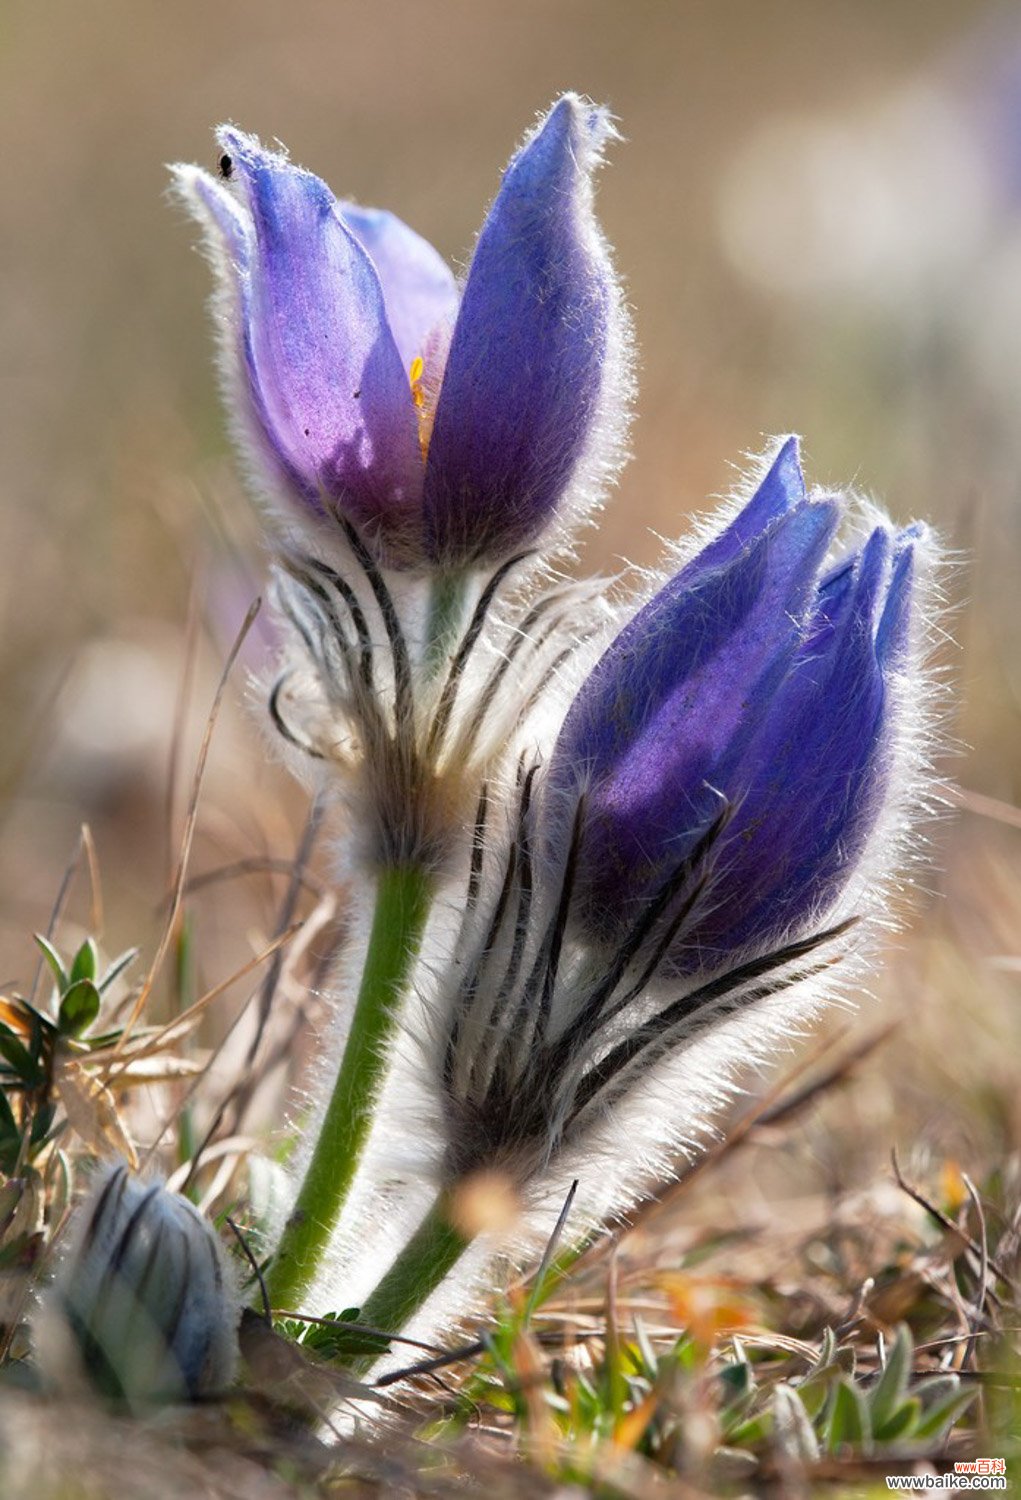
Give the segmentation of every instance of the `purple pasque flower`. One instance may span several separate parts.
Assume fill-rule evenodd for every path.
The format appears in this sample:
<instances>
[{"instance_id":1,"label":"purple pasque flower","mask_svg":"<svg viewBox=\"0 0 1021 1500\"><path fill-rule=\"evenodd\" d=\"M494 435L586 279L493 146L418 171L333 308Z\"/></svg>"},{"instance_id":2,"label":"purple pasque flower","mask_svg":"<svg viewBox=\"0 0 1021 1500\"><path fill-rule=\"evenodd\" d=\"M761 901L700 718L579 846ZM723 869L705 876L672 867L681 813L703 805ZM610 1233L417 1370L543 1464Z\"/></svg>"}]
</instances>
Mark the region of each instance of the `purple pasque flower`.
<instances>
[{"instance_id":1,"label":"purple pasque flower","mask_svg":"<svg viewBox=\"0 0 1021 1500\"><path fill-rule=\"evenodd\" d=\"M782 445L750 502L639 611L604 652L568 710L547 767L523 765L511 825L491 833L486 800L480 802L458 951L439 993L445 1021L438 1067L446 1149L439 1171L447 1186L482 1168L507 1171L522 1189L541 1184L568 1159L576 1176L605 1123L656 1073L672 1087L668 1107L632 1111L627 1129L613 1136L614 1192L626 1199L662 1144L688 1139L719 1100L734 1062L754 1059L826 996L830 967L846 955L845 937L858 918L872 914L891 841L903 818L926 716L917 719L917 557L931 545L922 526L899 532L880 518L856 547L834 552L844 501L806 493L793 438Z\"/></svg>"},{"instance_id":2,"label":"purple pasque flower","mask_svg":"<svg viewBox=\"0 0 1021 1500\"><path fill-rule=\"evenodd\" d=\"M831 912L858 866L887 805L901 702L892 685L904 675L916 551L927 535L921 526L899 532L881 520L861 544L833 560L831 546L844 509L840 498L807 496L794 439L786 440L746 508L643 607L613 641L579 691L566 717L552 757L550 785L584 801L577 873L577 903L589 934L612 945L654 905L670 924L664 958L675 973L709 972L743 953L768 951L807 931Z\"/></svg>"},{"instance_id":3,"label":"purple pasque flower","mask_svg":"<svg viewBox=\"0 0 1021 1500\"><path fill-rule=\"evenodd\" d=\"M336 200L324 182L230 126L220 128L221 178L189 166L174 169L185 200L208 228L221 278L225 364L235 408L249 447L306 518L354 522L383 563L405 569L463 569L497 563L531 545L564 510L567 493L598 481L616 458L626 402L620 295L593 211L592 176L612 127L606 112L570 94L555 104L512 159L480 233L462 290L435 249L392 214Z\"/></svg>"}]
</instances>

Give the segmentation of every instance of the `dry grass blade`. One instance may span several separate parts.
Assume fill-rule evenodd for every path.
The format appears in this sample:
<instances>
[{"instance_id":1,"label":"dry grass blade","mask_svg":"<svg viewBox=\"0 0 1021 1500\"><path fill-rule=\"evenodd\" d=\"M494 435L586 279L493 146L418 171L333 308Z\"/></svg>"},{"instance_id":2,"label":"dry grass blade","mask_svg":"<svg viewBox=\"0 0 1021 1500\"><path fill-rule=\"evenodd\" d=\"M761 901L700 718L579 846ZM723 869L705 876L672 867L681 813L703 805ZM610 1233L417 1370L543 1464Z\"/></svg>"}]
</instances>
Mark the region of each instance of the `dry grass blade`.
<instances>
[{"instance_id":1,"label":"dry grass blade","mask_svg":"<svg viewBox=\"0 0 1021 1500\"><path fill-rule=\"evenodd\" d=\"M301 927L300 922L276 939L240 969L205 994L180 1016L171 1022L149 1042L145 1043L137 1055L144 1056L151 1052L160 1039L177 1038L177 1031L182 1025L193 1024L200 1018L200 1013L216 998L255 968L280 947L287 943ZM189 1103L218 1052L219 1048L206 1061L204 1066L178 1104L174 1114L165 1120L150 1146L146 1156L147 1163L151 1160L164 1136L182 1109ZM233 1030L233 1025L220 1043L220 1049ZM193 1163L193 1170L197 1163L197 1158Z\"/></svg>"},{"instance_id":2,"label":"dry grass blade","mask_svg":"<svg viewBox=\"0 0 1021 1500\"><path fill-rule=\"evenodd\" d=\"M305 869L311 856L321 827L324 814L324 799L317 795L312 801L293 864L291 876L278 917L275 937L294 929L294 919ZM283 962L282 947L277 949L259 993L257 1026L245 1061L245 1074L253 1067L261 1043L280 976Z\"/></svg>"},{"instance_id":3,"label":"dry grass blade","mask_svg":"<svg viewBox=\"0 0 1021 1500\"><path fill-rule=\"evenodd\" d=\"M132 1054L132 1062L157 1052L170 1041L177 1041L200 1020L203 1014L216 999L281 949L301 928L302 923L297 923L275 938L263 949L230 975L207 991L189 1007L158 1030ZM110 1077L115 1080L121 1071L126 1071L129 1064L121 1061Z\"/></svg>"},{"instance_id":4,"label":"dry grass blade","mask_svg":"<svg viewBox=\"0 0 1021 1500\"><path fill-rule=\"evenodd\" d=\"M278 875L293 878L295 870L294 861L286 858L261 855L244 858L191 877L185 882L184 895L191 895L213 885L249 875L262 874ZM314 875L306 869L300 872L299 879L301 885L312 895L318 899L325 893L323 883Z\"/></svg>"},{"instance_id":5,"label":"dry grass blade","mask_svg":"<svg viewBox=\"0 0 1021 1500\"><path fill-rule=\"evenodd\" d=\"M783 1096L773 1105L759 1111L752 1122L753 1126L772 1125L789 1120L818 1098L849 1079L857 1066L881 1047L899 1030L900 1022L894 1021L864 1039L816 1077L789 1095ZM845 1031L835 1040L840 1040L846 1035Z\"/></svg>"},{"instance_id":6,"label":"dry grass blade","mask_svg":"<svg viewBox=\"0 0 1021 1500\"><path fill-rule=\"evenodd\" d=\"M983 1247L958 1224L904 1179L901 1171L897 1152L894 1148L891 1152L891 1160L894 1176L898 1186L921 1207L951 1236L961 1243L976 1259L981 1266L983 1259ZM986 1265L1005 1284L1016 1290L1015 1282L995 1257L989 1256L986 1251ZM995 1293L990 1289L988 1293L989 1297L995 1299Z\"/></svg>"},{"instance_id":7,"label":"dry grass blade","mask_svg":"<svg viewBox=\"0 0 1021 1500\"><path fill-rule=\"evenodd\" d=\"M980 1254L977 1286L974 1299L974 1306L969 1321L972 1336L965 1348L962 1364L964 1368L972 1367L979 1334L985 1321L985 1304L992 1290L989 1285L989 1254L986 1218L980 1195L971 1178L965 1172L962 1176L978 1221Z\"/></svg>"},{"instance_id":8,"label":"dry grass blade","mask_svg":"<svg viewBox=\"0 0 1021 1500\"><path fill-rule=\"evenodd\" d=\"M853 1048L822 1074L788 1098L787 1093L793 1083L847 1037L848 1028L842 1028L810 1049L749 1111L735 1122L715 1145L694 1160L685 1163L679 1173L650 1191L634 1208L623 1226L617 1221L605 1221L594 1240L580 1255L577 1263L590 1263L607 1254L629 1234L643 1225L651 1215L683 1195L695 1179L711 1170L745 1144L758 1126L786 1118L843 1080L857 1064L883 1044L896 1028L890 1025Z\"/></svg>"},{"instance_id":9,"label":"dry grass blade","mask_svg":"<svg viewBox=\"0 0 1021 1500\"><path fill-rule=\"evenodd\" d=\"M56 1089L71 1127L88 1147L102 1157L111 1155L124 1157L133 1169L138 1168L138 1157L131 1139L120 1118L113 1095L101 1081L74 1062L65 1062L58 1069L56 1075Z\"/></svg>"},{"instance_id":10,"label":"dry grass blade","mask_svg":"<svg viewBox=\"0 0 1021 1500\"><path fill-rule=\"evenodd\" d=\"M197 660L198 630L201 617L200 600L203 592L204 582L201 565L192 580L186 612L182 658L174 709L173 723L167 762L164 810L164 824L166 832L166 879L169 888L172 884L174 839L173 832L181 754L187 713L193 687Z\"/></svg>"},{"instance_id":11,"label":"dry grass blade","mask_svg":"<svg viewBox=\"0 0 1021 1500\"><path fill-rule=\"evenodd\" d=\"M950 796L960 806L978 816L1015 828L1021 829L1021 810L1013 805L998 798L966 788L958 788L951 791Z\"/></svg>"},{"instance_id":12,"label":"dry grass blade","mask_svg":"<svg viewBox=\"0 0 1021 1500\"><path fill-rule=\"evenodd\" d=\"M292 1055L292 1050L304 1023L303 1010L298 1008L288 1032L268 1055L264 1055L260 1070L255 1070L253 1058L230 1086L214 1113L202 1140L194 1151L182 1191L190 1184L202 1161L207 1157L210 1144L223 1127L229 1110L234 1107L228 1128L234 1132L238 1130L245 1113L246 1105L255 1090L262 1075ZM276 978L274 987L333 918L336 908L336 899L331 895L326 895L304 921L296 925L297 939L291 947L285 965ZM249 1001L235 1018L221 1046L225 1043L248 1010Z\"/></svg>"},{"instance_id":13,"label":"dry grass blade","mask_svg":"<svg viewBox=\"0 0 1021 1500\"><path fill-rule=\"evenodd\" d=\"M45 930L46 939L52 939L63 912L74 880L79 868L84 848L81 829L74 850L64 870L50 913ZM37 963L29 996L30 1001L34 1003L38 993L38 988L45 966L45 960L40 958Z\"/></svg>"},{"instance_id":14,"label":"dry grass blade","mask_svg":"<svg viewBox=\"0 0 1021 1500\"><path fill-rule=\"evenodd\" d=\"M261 599L256 599L250 607L232 647L220 678L207 721L199 754L182 839L170 908L151 968L134 1003L118 1045L121 1050L144 1010L171 943L182 899L188 864L196 826L200 794L213 733L228 680L243 643L261 606Z\"/></svg>"},{"instance_id":15,"label":"dry grass blade","mask_svg":"<svg viewBox=\"0 0 1021 1500\"><path fill-rule=\"evenodd\" d=\"M117 1087L121 1090L177 1081L202 1073L205 1068L205 1060L167 1055L151 1058L141 1058L138 1062L132 1061L117 1072Z\"/></svg>"},{"instance_id":16,"label":"dry grass blade","mask_svg":"<svg viewBox=\"0 0 1021 1500\"><path fill-rule=\"evenodd\" d=\"M102 935L104 928L104 907L101 875L97 851L90 825L84 822L81 827L81 839L89 874L90 898L89 930L97 939Z\"/></svg>"}]
</instances>

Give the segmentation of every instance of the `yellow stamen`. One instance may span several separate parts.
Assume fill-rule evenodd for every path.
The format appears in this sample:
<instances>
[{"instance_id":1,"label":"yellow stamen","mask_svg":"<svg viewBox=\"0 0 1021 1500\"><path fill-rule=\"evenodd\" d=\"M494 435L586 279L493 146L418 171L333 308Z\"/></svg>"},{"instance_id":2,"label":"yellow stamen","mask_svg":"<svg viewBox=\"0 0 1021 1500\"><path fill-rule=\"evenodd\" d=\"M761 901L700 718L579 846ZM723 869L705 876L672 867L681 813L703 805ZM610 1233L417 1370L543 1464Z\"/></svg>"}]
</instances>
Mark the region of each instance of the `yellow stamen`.
<instances>
[{"instance_id":1,"label":"yellow stamen","mask_svg":"<svg viewBox=\"0 0 1021 1500\"><path fill-rule=\"evenodd\" d=\"M416 407L421 408L425 401L425 394L421 387L421 383L424 372L424 359L420 355L413 358L410 368L410 381L413 399Z\"/></svg>"},{"instance_id":2,"label":"yellow stamen","mask_svg":"<svg viewBox=\"0 0 1021 1500\"><path fill-rule=\"evenodd\" d=\"M425 373L425 362L420 354L412 359L409 372L412 397L418 417L420 448L424 462L427 456L433 421L434 392L429 389L428 384L423 385Z\"/></svg>"}]
</instances>

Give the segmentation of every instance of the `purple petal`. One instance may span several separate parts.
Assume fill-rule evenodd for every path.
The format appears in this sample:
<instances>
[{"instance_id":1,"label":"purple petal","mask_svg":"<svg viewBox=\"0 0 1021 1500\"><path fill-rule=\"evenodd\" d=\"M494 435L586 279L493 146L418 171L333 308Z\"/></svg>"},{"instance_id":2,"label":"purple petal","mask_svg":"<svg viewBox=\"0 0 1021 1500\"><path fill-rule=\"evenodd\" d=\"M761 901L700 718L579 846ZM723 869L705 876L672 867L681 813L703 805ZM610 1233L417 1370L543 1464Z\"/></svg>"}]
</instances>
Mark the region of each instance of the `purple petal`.
<instances>
[{"instance_id":1,"label":"purple petal","mask_svg":"<svg viewBox=\"0 0 1021 1500\"><path fill-rule=\"evenodd\" d=\"M425 516L428 551L435 561L449 565L496 559L532 542L550 521L587 443L598 408L615 291L607 254L594 222L590 177L610 127L606 115L568 95L554 107L538 130L512 160L481 231L467 279L435 417L426 471Z\"/></svg>"},{"instance_id":2,"label":"purple petal","mask_svg":"<svg viewBox=\"0 0 1021 1500\"><path fill-rule=\"evenodd\" d=\"M718 810L717 771L722 760L754 729L760 700L769 698L788 668L801 640L802 622L813 604L816 575L839 516L833 504L804 502L777 518L744 552L685 586L683 573L671 581L614 641L582 688L560 733L551 768L554 785L589 785L585 861L592 902L619 906L622 896L642 897L668 864L676 863L698 837L708 810Z\"/></svg>"},{"instance_id":3,"label":"purple petal","mask_svg":"<svg viewBox=\"0 0 1021 1500\"><path fill-rule=\"evenodd\" d=\"M177 188L193 208L198 208L202 220L215 231L220 248L240 273L248 268L252 236L250 218L240 206L228 187L197 167L178 165L171 168Z\"/></svg>"},{"instance_id":4,"label":"purple petal","mask_svg":"<svg viewBox=\"0 0 1021 1500\"><path fill-rule=\"evenodd\" d=\"M878 659L883 666L898 667L902 665L909 645L912 597L915 578L915 546L928 540L928 529L917 524L902 531L898 537L894 553L891 582L876 635L876 647Z\"/></svg>"},{"instance_id":5,"label":"purple petal","mask_svg":"<svg viewBox=\"0 0 1021 1500\"><path fill-rule=\"evenodd\" d=\"M327 185L231 128L223 128L218 136L233 162L233 174L253 219L254 243L244 305L244 336L252 398L268 439L288 477L315 510L324 513L335 507L374 533L392 550L407 546L418 525L422 472L416 417L407 373L388 324L380 280L368 256L341 220Z\"/></svg>"},{"instance_id":6,"label":"purple petal","mask_svg":"<svg viewBox=\"0 0 1021 1500\"><path fill-rule=\"evenodd\" d=\"M677 581L690 584L709 570L731 561L774 521L804 501L807 493L800 461L798 437L792 436L784 441L751 499L719 536L710 541L680 573Z\"/></svg>"},{"instance_id":7,"label":"purple petal","mask_svg":"<svg viewBox=\"0 0 1021 1500\"><path fill-rule=\"evenodd\" d=\"M879 528L856 560L853 592L844 593L828 634L806 642L764 717L760 732L719 772L728 794L741 800L713 872L708 911L699 918L673 956L677 968L712 967L732 952L776 946L832 907L860 858L885 794L885 687L876 649L876 618L890 551L889 533Z\"/></svg>"},{"instance_id":8,"label":"purple petal","mask_svg":"<svg viewBox=\"0 0 1021 1500\"><path fill-rule=\"evenodd\" d=\"M389 211L362 207L341 201L338 207L344 222L368 254L376 269L384 294L388 321L406 370L415 357L424 355L430 334L436 326L452 322L457 312L459 298L454 276L445 262L432 245Z\"/></svg>"}]
</instances>

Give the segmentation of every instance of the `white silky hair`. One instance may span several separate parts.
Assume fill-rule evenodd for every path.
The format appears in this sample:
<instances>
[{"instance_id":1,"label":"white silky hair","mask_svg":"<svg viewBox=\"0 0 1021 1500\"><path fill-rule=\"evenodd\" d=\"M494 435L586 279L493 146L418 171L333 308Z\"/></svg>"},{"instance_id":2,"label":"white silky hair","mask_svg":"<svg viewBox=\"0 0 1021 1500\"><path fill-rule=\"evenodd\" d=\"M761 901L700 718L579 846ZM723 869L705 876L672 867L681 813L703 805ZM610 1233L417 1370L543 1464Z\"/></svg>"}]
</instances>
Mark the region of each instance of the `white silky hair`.
<instances>
[{"instance_id":1,"label":"white silky hair","mask_svg":"<svg viewBox=\"0 0 1021 1500\"><path fill-rule=\"evenodd\" d=\"M755 491L786 439L777 439L714 514L697 522L626 602L603 587L554 582L549 558L568 553L578 525L591 520L625 461L634 388L634 347L626 301L593 206L595 168L615 130L602 110L597 131L578 130L581 172L576 227L608 289L607 343L596 410L581 454L536 554L521 558L495 598L446 704L450 675L424 669L430 580L424 569L389 568L373 556L412 671L412 705L401 726L399 650L380 595L337 515L320 515L292 491L254 408L242 345L239 269L231 240L253 236L250 211L233 188L195 167L173 168L177 195L201 224L213 270L219 372L233 433L254 491L275 520L284 562L276 594L289 634L266 691L278 719L280 749L297 775L340 804L346 829L337 867L353 889L352 939L332 986L353 994L369 923L373 874L400 856L430 870L439 888L368 1142L341 1225L305 1310L329 1313L361 1302L408 1239L440 1188L450 1185L450 1156L485 1163L485 1143L455 1139L466 1124L444 1105L442 1076L457 1005L463 1012L451 1067L463 1093L476 1062L484 1071L502 1051L526 1074L535 1021L526 1008L519 1037L500 983L515 964L513 924L496 927L481 992L465 1007L462 974L474 962L514 847L517 810L531 767L545 764L574 694L615 634L675 572L727 526ZM495 1253L520 1263L534 1255L548 1235L573 1180L579 1181L568 1237L627 1213L645 1192L700 1149L745 1072L795 1044L818 1014L865 980L878 933L895 927L911 871L920 861L919 823L940 800L932 763L941 740L942 690L930 662L938 631L938 544L928 532L915 537L909 650L884 675L888 703L883 802L866 844L838 898L790 933L829 929L834 937L811 955L809 976L743 1006L725 995L688 1032L679 1024L656 1058L611 1105L589 1109L572 1133L561 1089L546 1125L546 1141L496 1168L509 1171L523 1208L515 1228L482 1235L405 1332L432 1337L478 1303ZM549 1007L552 1036L578 1013L600 958L570 923ZM309 1157L342 1051L351 1009L338 1007L305 1097L295 1184ZM574 1076L686 985L693 989L717 969L680 982L657 977L588 1051L579 1039ZM517 973L537 962L557 880L536 866L536 890ZM866 499L844 495L845 528L828 561L834 563L887 517ZM470 901L479 787L489 797L488 853ZM472 570L467 581L465 630L498 569ZM407 774L414 757L424 756L425 779ZM756 956L754 945L730 956L734 967ZM372 663L371 684L357 681L364 661ZM595 107L570 94L575 113ZM361 634L346 588L366 624Z\"/></svg>"},{"instance_id":2,"label":"white silky hair","mask_svg":"<svg viewBox=\"0 0 1021 1500\"><path fill-rule=\"evenodd\" d=\"M282 751L295 774L342 803L347 832L342 869L353 878L405 861L442 874L456 853L483 781L524 747L549 739L573 655L604 635L611 614L602 582L581 583L558 577L526 556L513 566L469 579L465 618L450 661L432 674L424 668L426 592L423 582L384 569L377 572L407 653L410 682L408 713L401 721L395 655L375 599L353 565L341 573L307 552L279 568L273 594L284 643L261 688L283 739ZM369 687L359 679L360 650L329 575L357 600L368 635L364 658L372 664Z\"/></svg>"},{"instance_id":3,"label":"white silky hair","mask_svg":"<svg viewBox=\"0 0 1021 1500\"><path fill-rule=\"evenodd\" d=\"M218 378L231 432L253 494L284 536L300 535L304 544L335 562L344 545L328 503L319 516L304 497L295 495L255 408L244 356L241 297L242 268L236 263L231 233L255 246L252 214L236 186L193 164L170 164L172 195L201 226L203 251L212 268L214 285L209 304L215 332ZM539 544L544 555L563 559L572 556L576 529L592 520L629 457L628 440L635 400L635 344L631 318L610 246L594 213L594 176L603 162L606 144L621 137L608 110L570 92L540 115L517 149L524 149L540 132L556 105L567 101L575 115L595 116L597 130L576 129L576 158L581 169L575 201L575 229L593 264L601 270L607 295L607 315L599 391L585 441ZM462 291L471 267L470 255L459 284ZM286 149L277 145L274 152L283 161L290 160ZM442 379L438 381L435 403L442 399ZM422 567L399 571L423 573Z\"/></svg>"},{"instance_id":4,"label":"white silky hair","mask_svg":"<svg viewBox=\"0 0 1021 1500\"><path fill-rule=\"evenodd\" d=\"M536 1257L574 1180L578 1180L568 1237L625 1216L643 1195L703 1148L725 1103L741 1090L743 1078L799 1043L820 1013L863 987L873 966L877 939L896 927L905 910L911 872L923 858L919 826L941 803L932 760L941 743L945 694L931 661L940 636L940 553L934 535L922 527L913 536L914 556L909 638L904 656L884 673L888 734L881 773L886 783L882 807L852 873L835 901L797 924L796 933L837 927L854 918L855 926L812 953L812 975L749 1005L719 1003L707 1029L663 1045L658 1061L608 1107L589 1114L582 1131L551 1151L518 1186L523 1210L515 1229L484 1235L404 1331L413 1337L432 1338L481 1302L495 1253L521 1265ZM360 1175L359 1210L386 1223L366 1247L359 1243L359 1213L351 1216L333 1263L321 1279L316 1296L334 1303L338 1276L359 1301L408 1237L443 1180L451 1124L439 1104L438 1080L458 971L472 942L464 920L464 899L452 886L433 916L372 1145ZM868 500L845 495L846 527L826 564L832 565L889 518ZM515 787L508 773L490 838L497 847L510 841ZM578 1002L571 985L585 959L567 954L553 1002L567 1016ZM554 724L572 690L562 682L546 704ZM502 866L497 858L478 908L491 907ZM567 670L580 676L600 647L592 641ZM728 513L702 529L703 541L721 530L741 503L736 497ZM501 1024L501 1018L475 1011L476 1032ZM500 971L510 939L505 931L493 964ZM665 985L659 979L650 986L646 1008L655 1004ZM734 967L755 956L755 945L731 956ZM656 591L651 579L629 614ZM687 981L690 988L713 975L712 969Z\"/></svg>"}]
</instances>

